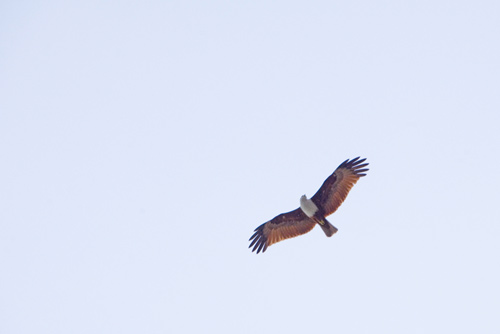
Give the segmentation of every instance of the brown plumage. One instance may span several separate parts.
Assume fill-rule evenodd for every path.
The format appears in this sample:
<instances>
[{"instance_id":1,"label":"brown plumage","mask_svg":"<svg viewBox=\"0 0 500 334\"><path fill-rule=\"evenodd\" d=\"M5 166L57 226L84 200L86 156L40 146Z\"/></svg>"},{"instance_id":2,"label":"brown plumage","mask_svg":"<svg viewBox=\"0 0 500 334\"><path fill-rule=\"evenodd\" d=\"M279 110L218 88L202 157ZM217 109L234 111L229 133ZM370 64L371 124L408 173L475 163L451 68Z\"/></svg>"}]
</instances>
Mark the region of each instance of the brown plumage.
<instances>
[{"instance_id":1,"label":"brown plumage","mask_svg":"<svg viewBox=\"0 0 500 334\"><path fill-rule=\"evenodd\" d=\"M303 209L301 200L301 207L290 212L281 214L256 228L252 236L248 241L252 241L249 248L253 247L252 251L261 252L265 252L268 247L273 244L286 239L295 237L306 233L313 229L317 223L329 238L338 230L324 218L335 212L345 199L353 186L360 178L366 175L367 167L368 163L363 163L366 159L361 159L357 158L351 160L347 160L340 164L333 174L328 177L320 188L310 200L305 199L305 201L312 201L316 207L314 213L306 214L308 208Z\"/></svg>"}]
</instances>

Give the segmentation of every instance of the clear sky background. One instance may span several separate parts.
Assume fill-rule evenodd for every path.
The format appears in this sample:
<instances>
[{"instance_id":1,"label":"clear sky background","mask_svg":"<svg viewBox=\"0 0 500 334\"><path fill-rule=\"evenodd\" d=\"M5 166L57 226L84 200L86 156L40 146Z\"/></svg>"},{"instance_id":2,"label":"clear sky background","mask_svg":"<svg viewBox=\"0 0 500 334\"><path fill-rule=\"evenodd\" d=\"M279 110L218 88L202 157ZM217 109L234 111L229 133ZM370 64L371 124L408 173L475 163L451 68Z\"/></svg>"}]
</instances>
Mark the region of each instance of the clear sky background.
<instances>
[{"instance_id":1,"label":"clear sky background","mask_svg":"<svg viewBox=\"0 0 500 334\"><path fill-rule=\"evenodd\" d=\"M500 177L498 173L500 136L500 2L496 1L76 1L1 1L0 14L0 334L37 333L500 333ZM306 235L271 246L266 253L257 255L247 249L253 229L276 215L297 208L301 194L311 196L344 159L365 156L370 164L368 175L357 183L340 209L329 219L340 231L328 239L318 227Z\"/></svg>"}]
</instances>

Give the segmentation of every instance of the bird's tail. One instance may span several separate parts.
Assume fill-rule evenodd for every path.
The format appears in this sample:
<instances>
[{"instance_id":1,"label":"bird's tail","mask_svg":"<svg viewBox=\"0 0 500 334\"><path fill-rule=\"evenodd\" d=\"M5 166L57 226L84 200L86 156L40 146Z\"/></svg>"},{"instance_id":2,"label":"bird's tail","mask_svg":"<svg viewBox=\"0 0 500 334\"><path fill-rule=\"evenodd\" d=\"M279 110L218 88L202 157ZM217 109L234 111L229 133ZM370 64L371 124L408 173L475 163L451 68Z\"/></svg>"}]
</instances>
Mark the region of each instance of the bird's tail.
<instances>
[{"instance_id":1,"label":"bird's tail","mask_svg":"<svg viewBox=\"0 0 500 334\"><path fill-rule=\"evenodd\" d=\"M319 224L322 229L327 237L330 237L338 231L339 230L324 218Z\"/></svg>"}]
</instances>

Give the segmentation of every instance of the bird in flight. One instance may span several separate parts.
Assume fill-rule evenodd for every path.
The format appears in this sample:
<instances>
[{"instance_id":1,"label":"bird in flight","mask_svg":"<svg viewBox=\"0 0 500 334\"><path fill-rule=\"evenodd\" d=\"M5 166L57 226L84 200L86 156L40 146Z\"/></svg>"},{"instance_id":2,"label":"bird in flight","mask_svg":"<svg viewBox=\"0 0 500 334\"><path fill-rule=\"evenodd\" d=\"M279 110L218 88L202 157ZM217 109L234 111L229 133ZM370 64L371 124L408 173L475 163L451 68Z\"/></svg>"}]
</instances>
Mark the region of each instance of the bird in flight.
<instances>
[{"instance_id":1,"label":"bird in flight","mask_svg":"<svg viewBox=\"0 0 500 334\"><path fill-rule=\"evenodd\" d=\"M339 230L324 218L335 212L345 199L353 186L360 178L366 175L368 163L363 163L366 159L357 158L345 161L337 167L333 174L328 177L320 188L313 197L309 199L303 194L300 199L300 207L290 212L281 214L256 228L249 241L251 241L249 248L253 247L252 251L261 252L265 252L269 246L280 241L298 236L306 233L312 230L317 223L329 238Z\"/></svg>"}]
</instances>

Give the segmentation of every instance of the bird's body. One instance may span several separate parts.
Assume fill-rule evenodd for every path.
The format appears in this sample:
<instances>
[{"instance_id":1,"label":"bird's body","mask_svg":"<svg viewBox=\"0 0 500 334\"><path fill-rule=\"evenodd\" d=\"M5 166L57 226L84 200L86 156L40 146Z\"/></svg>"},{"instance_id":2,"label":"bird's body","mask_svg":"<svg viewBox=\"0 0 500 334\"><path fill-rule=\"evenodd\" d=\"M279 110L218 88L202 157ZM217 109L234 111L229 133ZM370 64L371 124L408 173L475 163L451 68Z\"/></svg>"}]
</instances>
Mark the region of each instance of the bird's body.
<instances>
[{"instance_id":1,"label":"bird's body","mask_svg":"<svg viewBox=\"0 0 500 334\"><path fill-rule=\"evenodd\" d=\"M369 171L365 168L369 163L363 163L366 159L359 160L359 157L354 159L345 161L328 177L320 188L310 200L304 194L300 199L300 207L293 211L279 215L256 228L253 235L249 240L252 240L249 248L253 247L252 251L265 252L267 247L282 240L295 237L306 233L313 229L316 224L320 225L326 236L330 237L339 230L327 221L326 217L335 212L345 199L353 185L357 182L359 178L365 176L364 172Z\"/></svg>"}]
</instances>

